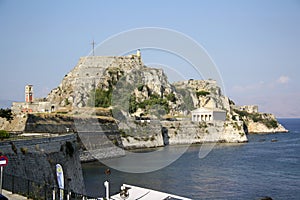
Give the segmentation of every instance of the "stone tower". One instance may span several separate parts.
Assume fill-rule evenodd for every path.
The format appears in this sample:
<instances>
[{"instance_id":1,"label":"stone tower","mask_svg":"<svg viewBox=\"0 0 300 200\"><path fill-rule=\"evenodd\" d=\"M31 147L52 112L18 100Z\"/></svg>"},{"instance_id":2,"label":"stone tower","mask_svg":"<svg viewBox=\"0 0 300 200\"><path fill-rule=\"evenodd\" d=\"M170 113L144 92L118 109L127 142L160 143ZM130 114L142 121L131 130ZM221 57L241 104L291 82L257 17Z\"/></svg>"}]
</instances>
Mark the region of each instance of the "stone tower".
<instances>
[{"instance_id":1,"label":"stone tower","mask_svg":"<svg viewBox=\"0 0 300 200\"><path fill-rule=\"evenodd\" d=\"M25 86L25 102L28 103L32 103L33 101L33 85L29 85L31 84Z\"/></svg>"}]
</instances>

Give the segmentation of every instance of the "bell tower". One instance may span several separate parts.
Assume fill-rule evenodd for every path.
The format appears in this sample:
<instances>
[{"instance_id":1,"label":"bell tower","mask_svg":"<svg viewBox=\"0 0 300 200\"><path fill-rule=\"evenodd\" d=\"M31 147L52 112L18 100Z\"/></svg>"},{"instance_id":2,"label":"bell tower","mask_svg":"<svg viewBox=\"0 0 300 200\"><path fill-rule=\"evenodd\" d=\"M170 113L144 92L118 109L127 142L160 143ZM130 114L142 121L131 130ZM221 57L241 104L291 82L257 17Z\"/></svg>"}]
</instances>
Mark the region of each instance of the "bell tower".
<instances>
[{"instance_id":1,"label":"bell tower","mask_svg":"<svg viewBox=\"0 0 300 200\"><path fill-rule=\"evenodd\" d=\"M26 85L25 88L25 102L28 103L32 103L33 101L33 85Z\"/></svg>"}]
</instances>

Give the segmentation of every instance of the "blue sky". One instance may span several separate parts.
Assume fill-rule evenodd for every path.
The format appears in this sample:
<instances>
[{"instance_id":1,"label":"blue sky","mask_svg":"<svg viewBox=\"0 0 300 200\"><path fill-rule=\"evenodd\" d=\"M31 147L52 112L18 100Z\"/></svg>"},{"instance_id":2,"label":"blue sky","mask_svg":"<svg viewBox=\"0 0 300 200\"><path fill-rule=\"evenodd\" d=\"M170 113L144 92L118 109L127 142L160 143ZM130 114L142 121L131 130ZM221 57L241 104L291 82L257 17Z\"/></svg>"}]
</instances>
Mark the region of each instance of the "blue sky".
<instances>
[{"instance_id":1,"label":"blue sky","mask_svg":"<svg viewBox=\"0 0 300 200\"><path fill-rule=\"evenodd\" d=\"M79 58L89 54L91 49L90 43L94 39L98 44L111 36L120 32L136 28L149 27L159 27L171 29L184 33L202 45L216 64L222 76L227 95L238 104L254 104L259 105L260 111L273 113L278 117L300 117L300 81L298 77L300 65L300 1L293 0L279 1L274 0L254 1L153 1L47 1L26 1L0 0L0 22L1 26L0 39L1 80L0 94L0 100L7 100L22 101L24 97L24 86L29 83L34 85L36 96L43 97L47 95L50 90L58 86L62 79L76 64ZM146 57L145 61L150 63L158 61Z\"/></svg>"}]
</instances>

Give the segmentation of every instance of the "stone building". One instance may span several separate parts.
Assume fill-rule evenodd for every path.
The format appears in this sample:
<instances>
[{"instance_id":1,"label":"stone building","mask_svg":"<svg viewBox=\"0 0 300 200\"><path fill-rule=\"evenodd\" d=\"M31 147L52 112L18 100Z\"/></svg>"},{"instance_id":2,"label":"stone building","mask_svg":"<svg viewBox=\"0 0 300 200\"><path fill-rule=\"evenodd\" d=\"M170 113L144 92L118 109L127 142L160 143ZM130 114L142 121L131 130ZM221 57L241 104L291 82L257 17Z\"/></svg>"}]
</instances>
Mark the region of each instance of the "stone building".
<instances>
[{"instance_id":1,"label":"stone building","mask_svg":"<svg viewBox=\"0 0 300 200\"><path fill-rule=\"evenodd\" d=\"M242 106L239 106L239 110L244 111L246 111L250 113L257 113L258 111L258 106L256 105L246 105Z\"/></svg>"},{"instance_id":2,"label":"stone building","mask_svg":"<svg viewBox=\"0 0 300 200\"><path fill-rule=\"evenodd\" d=\"M206 108L202 107L195 110L191 111L192 115L192 121L198 122L205 121L211 121L218 120L225 121L226 117L226 111L221 110L216 108L214 109Z\"/></svg>"},{"instance_id":3,"label":"stone building","mask_svg":"<svg viewBox=\"0 0 300 200\"><path fill-rule=\"evenodd\" d=\"M51 112L55 110L54 104L53 106L51 103L51 102L46 101L43 99L34 99L34 95L33 86L29 84L25 86L25 102L13 102L11 108L13 113L17 114L24 113L28 113L47 112Z\"/></svg>"},{"instance_id":4,"label":"stone building","mask_svg":"<svg viewBox=\"0 0 300 200\"><path fill-rule=\"evenodd\" d=\"M32 103L34 99L33 98L33 85L29 85L31 84L25 86L25 102L28 103Z\"/></svg>"},{"instance_id":5,"label":"stone building","mask_svg":"<svg viewBox=\"0 0 300 200\"><path fill-rule=\"evenodd\" d=\"M256 105L241 105L243 106L235 105L231 105L232 108L240 111L245 111L249 113L258 113L258 106Z\"/></svg>"}]
</instances>

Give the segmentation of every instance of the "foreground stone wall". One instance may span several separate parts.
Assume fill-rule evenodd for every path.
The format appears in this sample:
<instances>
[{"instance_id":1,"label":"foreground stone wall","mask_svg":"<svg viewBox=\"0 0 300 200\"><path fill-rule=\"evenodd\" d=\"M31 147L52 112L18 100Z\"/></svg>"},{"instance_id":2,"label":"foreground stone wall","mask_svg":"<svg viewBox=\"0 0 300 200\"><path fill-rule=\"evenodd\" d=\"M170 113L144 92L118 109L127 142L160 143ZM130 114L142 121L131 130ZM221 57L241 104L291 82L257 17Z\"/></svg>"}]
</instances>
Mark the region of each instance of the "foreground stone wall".
<instances>
[{"instance_id":1,"label":"foreground stone wall","mask_svg":"<svg viewBox=\"0 0 300 200\"><path fill-rule=\"evenodd\" d=\"M79 159L79 155L76 135L72 134L58 137L38 139L26 140L21 140L6 142L0 142L0 148L1 154L6 155L9 160L8 166L4 167L4 173L20 177L41 183L45 183L57 187L56 174L55 167L57 163L61 164L64 171L66 187L78 193L85 194L85 190L82 172L81 164Z\"/></svg>"}]
</instances>

